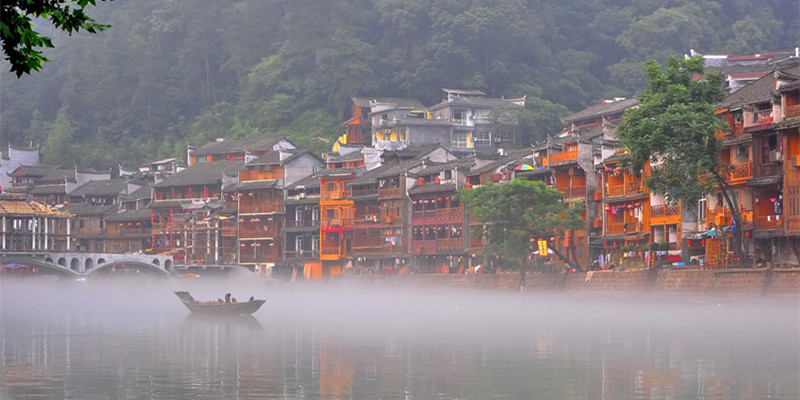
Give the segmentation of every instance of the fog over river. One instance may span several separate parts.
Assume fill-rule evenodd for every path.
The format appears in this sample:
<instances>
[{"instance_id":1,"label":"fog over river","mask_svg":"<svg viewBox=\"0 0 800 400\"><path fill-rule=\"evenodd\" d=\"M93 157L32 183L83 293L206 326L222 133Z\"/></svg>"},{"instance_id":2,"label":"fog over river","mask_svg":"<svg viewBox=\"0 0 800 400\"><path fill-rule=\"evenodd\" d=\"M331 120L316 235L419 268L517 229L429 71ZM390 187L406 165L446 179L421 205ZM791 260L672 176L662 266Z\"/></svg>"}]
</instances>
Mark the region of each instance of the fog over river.
<instances>
[{"instance_id":1,"label":"fog over river","mask_svg":"<svg viewBox=\"0 0 800 400\"><path fill-rule=\"evenodd\" d=\"M0 281L0 399L605 399L800 399L800 313L797 300L729 300L694 298L658 298L593 294L547 295L430 289L416 291L368 285L269 286L262 283L200 280L120 283ZM267 301L252 317L212 318L192 316L175 295L174 290L189 290L197 300L216 300L229 292L242 302L253 296Z\"/></svg>"}]
</instances>

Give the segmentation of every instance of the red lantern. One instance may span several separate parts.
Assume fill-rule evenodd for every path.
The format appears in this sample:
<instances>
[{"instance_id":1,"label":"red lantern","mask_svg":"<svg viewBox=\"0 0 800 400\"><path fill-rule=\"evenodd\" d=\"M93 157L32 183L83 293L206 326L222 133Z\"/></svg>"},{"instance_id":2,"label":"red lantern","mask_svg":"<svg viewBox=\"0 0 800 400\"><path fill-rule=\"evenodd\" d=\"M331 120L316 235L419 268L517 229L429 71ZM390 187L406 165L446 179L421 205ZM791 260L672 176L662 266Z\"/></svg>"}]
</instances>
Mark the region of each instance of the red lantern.
<instances>
[{"instance_id":1,"label":"red lantern","mask_svg":"<svg viewBox=\"0 0 800 400\"><path fill-rule=\"evenodd\" d=\"M635 203L634 207L635 206L637 208L641 207L641 203Z\"/></svg>"},{"instance_id":2,"label":"red lantern","mask_svg":"<svg viewBox=\"0 0 800 400\"><path fill-rule=\"evenodd\" d=\"M606 206L604 209L606 210L604 211L610 211L611 209L611 207L610 206Z\"/></svg>"}]
</instances>

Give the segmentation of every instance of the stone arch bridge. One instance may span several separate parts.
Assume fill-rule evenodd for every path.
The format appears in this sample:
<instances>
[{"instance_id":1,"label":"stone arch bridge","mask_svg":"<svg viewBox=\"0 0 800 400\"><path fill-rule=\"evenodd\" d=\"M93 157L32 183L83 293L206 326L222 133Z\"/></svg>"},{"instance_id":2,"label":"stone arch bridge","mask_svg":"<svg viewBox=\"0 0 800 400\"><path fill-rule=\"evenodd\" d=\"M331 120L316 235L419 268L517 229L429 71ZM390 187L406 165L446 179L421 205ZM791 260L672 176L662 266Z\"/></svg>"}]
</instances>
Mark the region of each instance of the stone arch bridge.
<instances>
[{"instance_id":1,"label":"stone arch bridge","mask_svg":"<svg viewBox=\"0 0 800 400\"><path fill-rule=\"evenodd\" d=\"M107 269L116 268L134 268L148 270L170 277L174 272L174 262L172 256L158 255L132 254L84 253L64 252L0 252L0 264L4 265L14 263L51 271L62 275L78 277L88 276Z\"/></svg>"}]
</instances>

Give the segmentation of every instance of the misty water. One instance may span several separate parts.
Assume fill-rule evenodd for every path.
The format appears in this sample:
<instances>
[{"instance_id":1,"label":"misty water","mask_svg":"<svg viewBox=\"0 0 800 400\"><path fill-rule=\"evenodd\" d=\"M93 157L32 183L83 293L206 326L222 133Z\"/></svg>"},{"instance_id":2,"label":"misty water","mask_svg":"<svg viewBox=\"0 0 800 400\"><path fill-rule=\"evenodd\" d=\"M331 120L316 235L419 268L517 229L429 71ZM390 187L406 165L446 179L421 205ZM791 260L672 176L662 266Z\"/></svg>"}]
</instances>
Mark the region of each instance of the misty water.
<instances>
[{"instance_id":1,"label":"misty water","mask_svg":"<svg viewBox=\"0 0 800 400\"><path fill-rule=\"evenodd\" d=\"M2 306L0 317L0 399L763 399L800 399L799 313L797 300L725 300L694 298L657 298L626 296L512 294L431 289L416 291L370 286L281 286L227 280L114 283L80 282L0 282ZM251 318L197 318L189 313L172 291L189 288L196 299L214 300L229 292L240 299L263 298L268 302Z\"/></svg>"}]
</instances>

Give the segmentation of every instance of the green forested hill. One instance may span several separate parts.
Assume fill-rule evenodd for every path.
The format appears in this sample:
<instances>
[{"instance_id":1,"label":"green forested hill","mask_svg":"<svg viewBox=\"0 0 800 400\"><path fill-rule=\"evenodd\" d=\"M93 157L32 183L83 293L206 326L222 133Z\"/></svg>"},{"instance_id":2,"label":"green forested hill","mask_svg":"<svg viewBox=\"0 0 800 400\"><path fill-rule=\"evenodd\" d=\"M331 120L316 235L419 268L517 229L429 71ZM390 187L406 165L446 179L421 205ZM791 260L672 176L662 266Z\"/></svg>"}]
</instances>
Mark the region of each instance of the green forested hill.
<instances>
[{"instance_id":1,"label":"green forested hill","mask_svg":"<svg viewBox=\"0 0 800 400\"><path fill-rule=\"evenodd\" d=\"M113 27L97 35L54 36L56 48L46 54L52 60L41 72L18 79L5 66L0 84L0 132L3 144L41 144L47 163L108 168L124 162L183 155L186 143L201 144L217 136L246 137L262 134L285 135L306 146L330 146L317 139L340 135L352 95L411 97L430 105L441 99L440 87L479 88L494 96L529 96L528 121L534 137L556 130L558 117L568 110L576 111L603 97L631 96L645 85L641 61L690 51L742 53L794 48L798 43L798 2L794 0L388 0L221 0L201 2L186 0L120 0L101 4L91 13L99 23L110 23Z\"/></svg>"}]
</instances>

